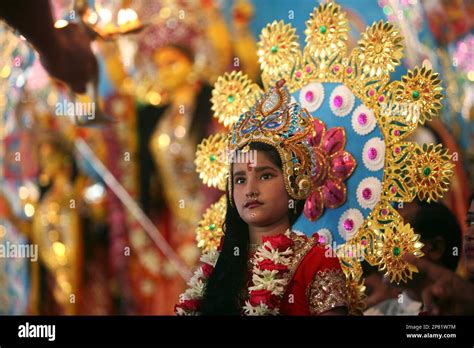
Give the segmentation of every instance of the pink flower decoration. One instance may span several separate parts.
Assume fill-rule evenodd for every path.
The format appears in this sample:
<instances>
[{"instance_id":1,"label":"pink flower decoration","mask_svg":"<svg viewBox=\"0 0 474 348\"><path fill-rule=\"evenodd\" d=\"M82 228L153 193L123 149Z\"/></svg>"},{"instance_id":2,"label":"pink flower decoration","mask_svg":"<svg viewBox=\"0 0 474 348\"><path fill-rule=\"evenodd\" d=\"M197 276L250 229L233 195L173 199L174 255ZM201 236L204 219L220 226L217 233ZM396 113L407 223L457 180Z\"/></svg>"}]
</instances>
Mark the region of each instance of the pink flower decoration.
<instances>
[{"instance_id":1,"label":"pink flower decoration","mask_svg":"<svg viewBox=\"0 0 474 348\"><path fill-rule=\"evenodd\" d=\"M307 218L311 221L315 221L320 218L324 211L324 207L333 209L340 206L346 201L347 197L346 186L344 182L351 176L354 171L356 166L356 162L353 156L348 152L344 150L346 142L346 136L344 128L340 127L331 128L326 132L326 126L321 120L314 118L313 125L314 123L315 134L309 137L308 141L314 152L316 161L315 166L315 173L312 179L315 189L309 196L305 202L304 213Z\"/></svg>"}]
</instances>

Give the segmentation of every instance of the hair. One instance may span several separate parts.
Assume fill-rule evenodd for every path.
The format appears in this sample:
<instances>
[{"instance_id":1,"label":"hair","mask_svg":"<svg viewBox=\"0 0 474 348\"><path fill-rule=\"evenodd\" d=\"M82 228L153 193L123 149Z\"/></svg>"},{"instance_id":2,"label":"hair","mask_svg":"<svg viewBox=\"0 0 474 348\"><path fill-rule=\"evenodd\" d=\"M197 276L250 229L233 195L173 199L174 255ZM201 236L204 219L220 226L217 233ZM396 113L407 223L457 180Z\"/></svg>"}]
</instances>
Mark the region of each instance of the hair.
<instances>
[{"instance_id":1,"label":"hair","mask_svg":"<svg viewBox=\"0 0 474 348\"><path fill-rule=\"evenodd\" d=\"M233 198L233 192L229 192L228 186L226 192L227 209L223 228L224 232L222 249L214 270L209 279L206 286L200 310L203 315L241 315L240 302L247 277L247 262L249 250L249 230L248 226L241 218L234 204L231 206L230 202ZM277 151L271 146L265 143L253 142L249 144L250 150L264 151L269 157L272 162L281 169L282 167L282 162ZM297 200L295 203L295 209L289 209L288 214L290 225L294 223L303 211L304 204L304 200ZM236 256L235 252L236 247L239 252ZM232 180L232 167L230 173Z\"/></svg>"},{"instance_id":2,"label":"hair","mask_svg":"<svg viewBox=\"0 0 474 348\"><path fill-rule=\"evenodd\" d=\"M437 237L443 238L445 242L445 249L439 263L455 272L459 259L459 255L461 246L461 237L462 233L461 228L454 214L450 211L448 207L442 203L436 202L427 203L425 202L418 202L418 209L411 222L409 221L416 233L420 234L421 240L425 244ZM458 248L458 253L453 253L454 248Z\"/></svg>"}]
</instances>

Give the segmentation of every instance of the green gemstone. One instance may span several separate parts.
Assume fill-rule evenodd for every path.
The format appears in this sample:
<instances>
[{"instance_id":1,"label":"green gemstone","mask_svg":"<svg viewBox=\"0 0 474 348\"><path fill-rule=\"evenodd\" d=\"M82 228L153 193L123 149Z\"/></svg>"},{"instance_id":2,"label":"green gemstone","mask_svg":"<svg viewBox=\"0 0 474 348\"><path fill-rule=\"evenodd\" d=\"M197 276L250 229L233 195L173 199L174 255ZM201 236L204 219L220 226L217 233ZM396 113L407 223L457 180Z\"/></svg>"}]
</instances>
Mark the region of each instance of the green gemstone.
<instances>
[{"instance_id":1,"label":"green gemstone","mask_svg":"<svg viewBox=\"0 0 474 348\"><path fill-rule=\"evenodd\" d=\"M426 177L430 175L431 173L431 168L429 167L425 167L423 170L423 175Z\"/></svg>"},{"instance_id":2,"label":"green gemstone","mask_svg":"<svg viewBox=\"0 0 474 348\"><path fill-rule=\"evenodd\" d=\"M399 256L401 251L400 252L400 248L396 246L396 247L393 248L393 253L395 256Z\"/></svg>"},{"instance_id":3,"label":"green gemstone","mask_svg":"<svg viewBox=\"0 0 474 348\"><path fill-rule=\"evenodd\" d=\"M210 159L212 162L215 161L216 157L214 154L211 154L210 157Z\"/></svg>"},{"instance_id":4,"label":"green gemstone","mask_svg":"<svg viewBox=\"0 0 474 348\"><path fill-rule=\"evenodd\" d=\"M271 52L274 54L278 51L278 47L276 46L272 46L271 48Z\"/></svg>"},{"instance_id":5,"label":"green gemstone","mask_svg":"<svg viewBox=\"0 0 474 348\"><path fill-rule=\"evenodd\" d=\"M420 95L418 91L417 92L416 90L412 92L412 96L414 99L418 99Z\"/></svg>"},{"instance_id":6,"label":"green gemstone","mask_svg":"<svg viewBox=\"0 0 474 348\"><path fill-rule=\"evenodd\" d=\"M215 228L215 224L211 224L209 227L212 232Z\"/></svg>"},{"instance_id":7,"label":"green gemstone","mask_svg":"<svg viewBox=\"0 0 474 348\"><path fill-rule=\"evenodd\" d=\"M321 25L319 29L320 33L324 34L327 30L326 26L323 25L322 27Z\"/></svg>"},{"instance_id":8,"label":"green gemstone","mask_svg":"<svg viewBox=\"0 0 474 348\"><path fill-rule=\"evenodd\" d=\"M231 103L235 100L233 95L229 95L228 97L228 101Z\"/></svg>"}]
</instances>

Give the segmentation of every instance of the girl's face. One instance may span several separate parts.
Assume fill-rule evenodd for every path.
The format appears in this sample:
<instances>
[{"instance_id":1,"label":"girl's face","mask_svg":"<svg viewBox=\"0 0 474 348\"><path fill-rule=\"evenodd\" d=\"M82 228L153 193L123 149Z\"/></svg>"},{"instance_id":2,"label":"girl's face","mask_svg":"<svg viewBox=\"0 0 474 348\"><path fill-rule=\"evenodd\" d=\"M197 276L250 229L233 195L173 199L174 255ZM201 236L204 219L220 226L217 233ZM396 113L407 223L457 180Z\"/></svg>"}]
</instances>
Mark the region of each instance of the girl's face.
<instances>
[{"instance_id":1,"label":"girl's face","mask_svg":"<svg viewBox=\"0 0 474 348\"><path fill-rule=\"evenodd\" d=\"M287 217L289 206L289 196L285 188L282 172L263 151L257 151L256 160L254 164L246 163L233 163L233 198L240 217L249 225L256 226L267 226Z\"/></svg>"}]
</instances>

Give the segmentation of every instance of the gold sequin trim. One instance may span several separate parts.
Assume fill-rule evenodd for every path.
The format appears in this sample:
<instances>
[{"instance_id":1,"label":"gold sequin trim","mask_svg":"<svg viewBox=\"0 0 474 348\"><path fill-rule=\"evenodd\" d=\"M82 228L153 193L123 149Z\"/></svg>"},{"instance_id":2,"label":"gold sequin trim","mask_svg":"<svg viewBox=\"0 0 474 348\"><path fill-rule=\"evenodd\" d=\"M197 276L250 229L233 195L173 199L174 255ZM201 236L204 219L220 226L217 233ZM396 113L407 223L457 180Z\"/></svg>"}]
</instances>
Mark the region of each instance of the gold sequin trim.
<instances>
[{"instance_id":1,"label":"gold sequin trim","mask_svg":"<svg viewBox=\"0 0 474 348\"><path fill-rule=\"evenodd\" d=\"M345 277L343 273L340 269L329 269L322 271L318 271L315 275L310 285L307 290L307 295L310 311L312 315L318 315L324 312L340 306L348 306L348 296Z\"/></svg>"},{"instance_id":2,"label":"gold sequin trim","mask_svg":"<svg viewBox=\"0 0 474 348\"><path fill-rule=\"evenodd\" d=\"M289 237L294 241L293 250L293 257L290 265L289 266L288 278L290 282L300 263L304 257L312 248L318 241L313 238L309 238L303 235L300 235L294 232L292 232Z\"/></svg>"}]
</instances>

